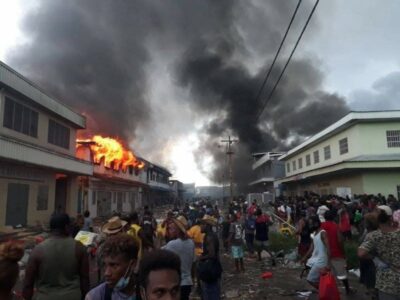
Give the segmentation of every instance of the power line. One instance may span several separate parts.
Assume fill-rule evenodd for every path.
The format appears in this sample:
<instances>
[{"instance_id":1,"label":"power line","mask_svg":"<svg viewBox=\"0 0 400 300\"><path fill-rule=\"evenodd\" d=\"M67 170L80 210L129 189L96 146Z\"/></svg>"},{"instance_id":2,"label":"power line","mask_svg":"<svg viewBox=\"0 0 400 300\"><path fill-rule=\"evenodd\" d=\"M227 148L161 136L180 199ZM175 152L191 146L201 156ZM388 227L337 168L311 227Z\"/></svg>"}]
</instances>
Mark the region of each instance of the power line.
<instances>
[{"instance_id":1,"label":"power line","mask_svg":"<svg viewBox=\"0 0 400 300\"><path fill-rule=\"evenodd\" d=\"M299 8L302 1L303 0L299 0L290 21L283 38L276 53L272 63L269 68L265 78L257 94L255 103L258 103L263 90L269 78L276 61L279 55L286 38L294 20Z\"/></svg>"},{"instance_id":2,"label":"power line","mask_svg":"<svg viewBox=\"0 0 400 300\"><path fill-rule=\"evenodd\" d=\"M299 43L311 19L314 13L319 2L319 0L317 0L314 5L312 10L300 34L292 51L281 73L267 98L264 102L263 106L257 116L257 121L259 120L261 116L264 111L266 106L271 99L273 94L277 87L287 67L290 62L293 55L296 50Z\"/></svg>"}]
</instances>

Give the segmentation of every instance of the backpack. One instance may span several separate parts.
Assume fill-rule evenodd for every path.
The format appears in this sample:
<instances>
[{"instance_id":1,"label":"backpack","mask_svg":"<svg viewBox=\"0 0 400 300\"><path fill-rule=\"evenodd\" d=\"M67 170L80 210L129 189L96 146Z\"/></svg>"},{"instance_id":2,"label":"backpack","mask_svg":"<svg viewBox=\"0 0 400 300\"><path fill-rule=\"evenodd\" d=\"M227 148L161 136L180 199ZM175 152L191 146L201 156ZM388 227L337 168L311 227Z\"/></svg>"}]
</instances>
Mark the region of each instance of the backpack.
<instances>
[{"instance_id":1,"label":"backpack","mask_svg":"<svg viewBox=\"0 0 400 300\"><path fill-rule=\"evenodd\" d=\"M251 231L255 230L255 227L256 223L254 218L250 218L246 220L246 229L251 230Z\"/></svg>"},{"instance_id":2,"label":"backpack","mask_svg":"<svg viewBox=\"0 0 400 300\"><path fill-rule=\"evenodd\" d=\"M235 231L234 238L235 239L237 240L242 239L242 237L243 229L241 224L235 224L235 229L234 227Z\"/></svg>"}]
</instances>

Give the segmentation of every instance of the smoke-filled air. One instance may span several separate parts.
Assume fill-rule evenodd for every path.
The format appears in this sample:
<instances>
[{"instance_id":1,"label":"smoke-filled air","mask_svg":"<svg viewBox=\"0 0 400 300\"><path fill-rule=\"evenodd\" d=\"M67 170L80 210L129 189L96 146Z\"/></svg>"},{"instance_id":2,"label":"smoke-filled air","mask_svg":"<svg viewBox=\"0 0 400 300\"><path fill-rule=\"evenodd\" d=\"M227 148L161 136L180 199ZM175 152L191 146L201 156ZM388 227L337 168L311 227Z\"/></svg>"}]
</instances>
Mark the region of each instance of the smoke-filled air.
<instances>
[{"instance_id":1,"label":"smoke-filled air","mask_svg":"<svg viewBox=\"0 0 400 300\"><path fill-rule=\"evenodd\" d=\"M226 170L226 156L218 141L230 135L240 141L234 145L235 152L233 168L235 181L245 187L250 180L251 152L286 150L339 119L349 110L343 97L323 90L324 73L314 52L295 55L278 87L258 121L257 116L276 79L301 27L310 11L311 5L306 0L293 25L295 34L291 36L261 96L257 98L258 92L298 1L234 1L230 0L166 1L48 0L42 2L25 16L22 24L23 30L30 39L28 43L13 50L10 54L12 65L47 91L87 117L87 133L99 133L116 136L132 145L139 154L166 165L170 164L167 150L176 140L195 133L200 142L194 152L199 169L204 167L204 157L212 156L211 167L203 170L212 182L220 183ZM313 20L303 42L318 30L318 14Z\"/></svg>"}]
</instances>

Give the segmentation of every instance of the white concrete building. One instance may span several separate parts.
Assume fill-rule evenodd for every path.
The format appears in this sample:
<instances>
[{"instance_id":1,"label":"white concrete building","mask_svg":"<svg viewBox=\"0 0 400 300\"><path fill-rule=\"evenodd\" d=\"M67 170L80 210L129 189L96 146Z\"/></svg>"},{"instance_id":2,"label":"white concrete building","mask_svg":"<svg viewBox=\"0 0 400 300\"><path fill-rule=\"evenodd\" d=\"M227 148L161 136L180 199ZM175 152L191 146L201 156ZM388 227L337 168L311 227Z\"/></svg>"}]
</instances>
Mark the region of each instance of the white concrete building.
<instances>
[{"instance_id":1,"label":"white concrete building","mask_svg":"<svg viewBox=\"0 0 400 300\"><path fill-rule=\"evenodd\" d=\"M280 184L287 195L301 195L306 191L311 191L320 194L338 194L342 196L358 194L376 194L400 196L400 111L377 111L373 112L351 112L338 121L289 151L278 159L285 162L285 177L276 181Z\"/></svg>"},{"instance_id":2,"label":"white concrete building","mask_svg":"<svg viewBox=\"0 0 400 300\"><path fill-rule=\"evenodd\" d=\"M91 175L94 167L89 163L75 158L75 143L77 130L85 128L86 119L63 104L45 93L33 83L6 65L0 62L0 227L22 225L35 225L42 222L47 222L54 211L64 211L73 216L78 212L78 184L77 179L79 175Z\"/></svg>"}]
</instances>

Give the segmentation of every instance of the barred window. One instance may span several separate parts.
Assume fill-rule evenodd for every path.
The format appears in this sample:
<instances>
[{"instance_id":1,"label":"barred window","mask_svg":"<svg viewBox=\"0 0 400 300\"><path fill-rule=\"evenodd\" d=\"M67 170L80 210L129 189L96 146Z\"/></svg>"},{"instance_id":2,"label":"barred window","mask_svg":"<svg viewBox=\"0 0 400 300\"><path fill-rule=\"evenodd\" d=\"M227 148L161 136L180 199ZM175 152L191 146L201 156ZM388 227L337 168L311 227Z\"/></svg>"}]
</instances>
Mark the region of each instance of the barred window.
<instances>
[{"instance_id":1,"label":"barred window","mask_svg":"<svg viewBox=\"0 0 400 300\"><path fill-rule=\"evenodd\" d=\"M298 161L298 167L300 170L303 166L303 163L302 158L299 158Z\"/></svg>"},{"instance_id":2,"label":"barred window","mask_svg":"<svg viewBox=\"0 0 400 300\"><path fill-rule=\"evenodd\" d=\"M387 132L386 130L387 142L388 147L400 147L400 130L388 130Z\"/></svg>"},{"instance_id":3,"label":"barred window","mask_svg":"<svg viewBox=\"0 0 400 300\"><path fill-rule=\"evenodd\" d=\"M286 168L287 172L290 172L290 165L289 161L286 165Z\"/></svg>"},{"instance_id":4,"label":"barred window","mask_svg":"<svg viewBox=\"0 0 400 300\"><path fill-rule=\"evenodd\" d=\"M315 163L319 163L319 151L317 150L313 152L314 163L317 164Z\"/></svg>"},{"instance_id":5,"label":"barred window","mask_svg":"<svg viewBox=\"0 0 400 300\"><path fill-rule=\"evenodd\" d=\"M306 157L306 166L310 166L311 164L311 158L310 154L307 154Z\"/></svg>"},{"instance_id":6,"label":"barred window","mask_svg":"<svg viewBox=\"0 0 400 300\"><path fill-rule=\"evenodd\" d=\"M324 159L327 160L331 158L331 152L330 145L329 145L325 147L324 148Z\"/></svg>"},{"instance_id":7,"label":"barred window","mask_svg":"<svg viewBox=\"0 0 400 300\"><path fill-rule=\"evenodd\" d=\"M38 129L38 113L35 111L7 97L5 99L4 111L3 126L16 131L36 138Z\"/></svg>"},{"instance_id":8,"label":"barred window","mask_svg":"<svg viewBox=\"0 0 400 300\"><path fill-rule=\"evenodd\" d=\"M341 155L347 153L348 153L348 139L346 138L339 140L339 147L340 153Z\"/></svg>"}]
</instances>

